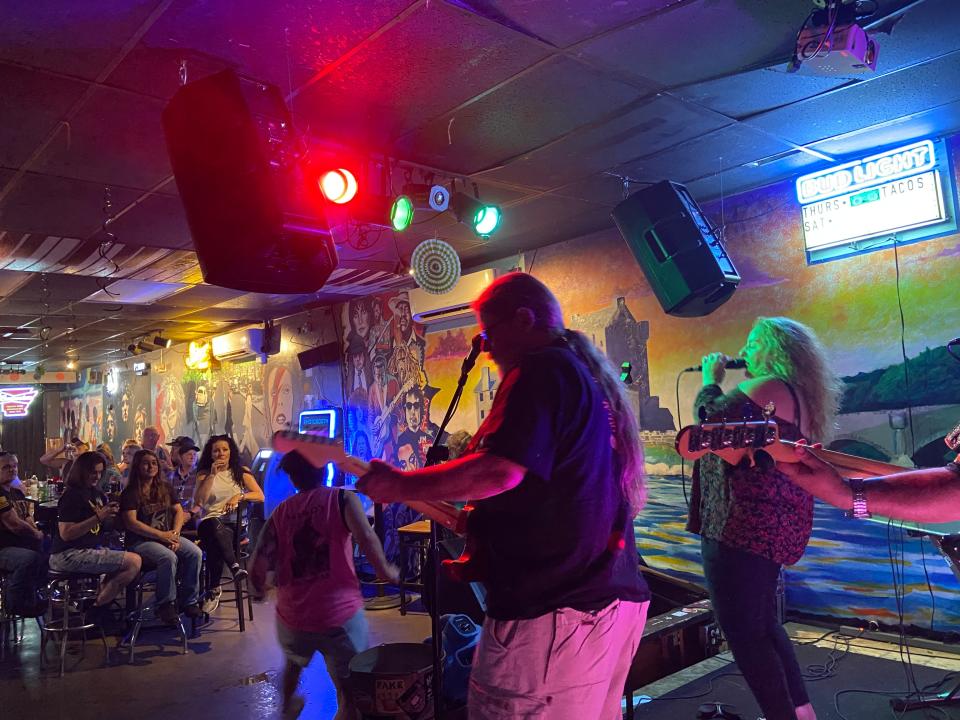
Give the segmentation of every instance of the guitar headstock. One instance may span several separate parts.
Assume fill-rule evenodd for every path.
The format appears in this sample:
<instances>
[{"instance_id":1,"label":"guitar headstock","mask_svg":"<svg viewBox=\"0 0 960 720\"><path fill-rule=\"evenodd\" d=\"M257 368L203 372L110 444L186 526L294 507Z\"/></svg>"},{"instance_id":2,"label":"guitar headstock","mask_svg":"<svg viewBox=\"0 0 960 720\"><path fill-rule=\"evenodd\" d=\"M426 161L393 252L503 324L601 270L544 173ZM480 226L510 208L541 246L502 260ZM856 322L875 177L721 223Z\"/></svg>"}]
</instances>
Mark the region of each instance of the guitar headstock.
<instances>
[{"instance_id":1,"label":"guitar headstock","mask_svg":"<svg viewBox=\"0 0 960 720\"><path fill-rule=\"evenodd\" d=\"M676 449L681 456L690 458L697 457L708 452L737 451L741 450L750 451L764 448L779 441L779 428L775 422L768 420L763 421L715 422L686 427L677 434Z\"/></svg>"},{"instance_id":2,"label":"guitar headstock","mask_svg":"<svg viewBox=\"0 0 960 720\"><path fill-rule=\"evenodd\" d=\"M958 425L945 436L945 444L953 451L960 451L960 425Z\"/></svg>"}]
</instances>

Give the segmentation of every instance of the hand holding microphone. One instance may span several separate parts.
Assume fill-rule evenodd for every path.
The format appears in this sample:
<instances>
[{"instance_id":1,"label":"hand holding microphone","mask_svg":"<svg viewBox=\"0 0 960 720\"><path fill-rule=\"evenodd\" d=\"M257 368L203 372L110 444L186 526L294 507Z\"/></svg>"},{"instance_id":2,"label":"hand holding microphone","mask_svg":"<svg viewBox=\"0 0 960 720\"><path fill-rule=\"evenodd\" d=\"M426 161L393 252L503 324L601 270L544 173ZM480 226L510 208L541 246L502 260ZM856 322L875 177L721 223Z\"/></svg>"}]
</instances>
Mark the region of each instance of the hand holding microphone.
<instances>
[{"instance_id":1,"label":"hand holding microphone","mask_svg":"<svg viewBox=\"0 0 960 720\"><path fill-rule=\"evenodd\" d=\"M743 368L747 365L742 358L732 358L720 352L714 352L702 357L702 365L686 369L689 371L703 371L703 385L719 384L724 380L726 369L738 369Z\"/></svg>"}]
</instances>

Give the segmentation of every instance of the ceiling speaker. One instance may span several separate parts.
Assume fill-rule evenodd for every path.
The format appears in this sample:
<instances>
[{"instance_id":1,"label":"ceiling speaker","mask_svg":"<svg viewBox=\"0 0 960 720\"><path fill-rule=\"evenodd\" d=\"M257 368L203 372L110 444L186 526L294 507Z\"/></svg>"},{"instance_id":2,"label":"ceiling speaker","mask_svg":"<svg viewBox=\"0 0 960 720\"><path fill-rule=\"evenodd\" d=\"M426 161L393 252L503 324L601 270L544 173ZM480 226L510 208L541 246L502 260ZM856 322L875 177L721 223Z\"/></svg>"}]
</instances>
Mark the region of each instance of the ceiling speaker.
<instances>
[{"instance_id":1,"label":"ceiling speaker","mask_svg":"<svg viewBox=\"0 0 960 720\"><path fill-rule=\"evenodd\" d=\"M205 282L236 290L269 293L313 293L322 287L339 262L324 213L322 195L300 159L299 142L293 131L291 117L278 88L240 79L233 71L225 71L198 80L179 88L161 115L169 156Z\"/></svg>"}]
</instances>

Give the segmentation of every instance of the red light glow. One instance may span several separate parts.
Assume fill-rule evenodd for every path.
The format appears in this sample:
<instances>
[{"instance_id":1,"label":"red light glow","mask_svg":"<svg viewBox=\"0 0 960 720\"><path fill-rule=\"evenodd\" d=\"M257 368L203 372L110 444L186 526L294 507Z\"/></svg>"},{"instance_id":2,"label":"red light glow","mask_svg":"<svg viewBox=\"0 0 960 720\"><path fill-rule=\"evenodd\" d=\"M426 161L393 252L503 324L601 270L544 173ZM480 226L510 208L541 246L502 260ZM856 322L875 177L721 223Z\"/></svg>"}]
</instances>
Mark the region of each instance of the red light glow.
<instances>
[{"instance_id":1,"label":"red light glow","mask_svg":"<svg viewBox=\"0 0 960 720\"><path fill-rule=\"evenodd\" d=\"M352 172L343 168L338 168L324 173L319 180L319 187L327 200L336 204L344 204L349 202L357 195L358 183Z\"/></svg>"}]
</instances>

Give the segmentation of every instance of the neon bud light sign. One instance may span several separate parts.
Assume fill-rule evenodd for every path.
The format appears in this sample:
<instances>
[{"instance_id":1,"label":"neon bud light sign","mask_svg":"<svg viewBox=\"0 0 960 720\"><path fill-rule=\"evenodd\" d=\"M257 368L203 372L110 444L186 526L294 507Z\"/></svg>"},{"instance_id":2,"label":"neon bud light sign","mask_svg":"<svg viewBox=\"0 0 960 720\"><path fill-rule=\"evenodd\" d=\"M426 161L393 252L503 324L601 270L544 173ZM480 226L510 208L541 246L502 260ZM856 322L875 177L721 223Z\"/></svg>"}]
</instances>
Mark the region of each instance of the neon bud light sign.
<instances>
[{"instance_id":1,"label":"neon bud light sign","mask_svg":"<svg viewBox=\"0 0 960 720\"><path fill-rule=\"evenodd\" d=\"M4 417L25 417L28 413L28 408L30 404L39 392L35 387L26 387L0 388L0 408Z\"/></svg>"},{"instance_id":2,"label":"neon bud light sign","mask_svg":"<svg viewBox=\"0 0 960 720\"><path fill-rule=\"evenodd\" d=\"M916 143L800 177L796 182L797 196L800 203L804 204L871 187L904 177L911 176L933 169L936 163L933 141L925 140Z\"/></svg>"}]
</instances>

